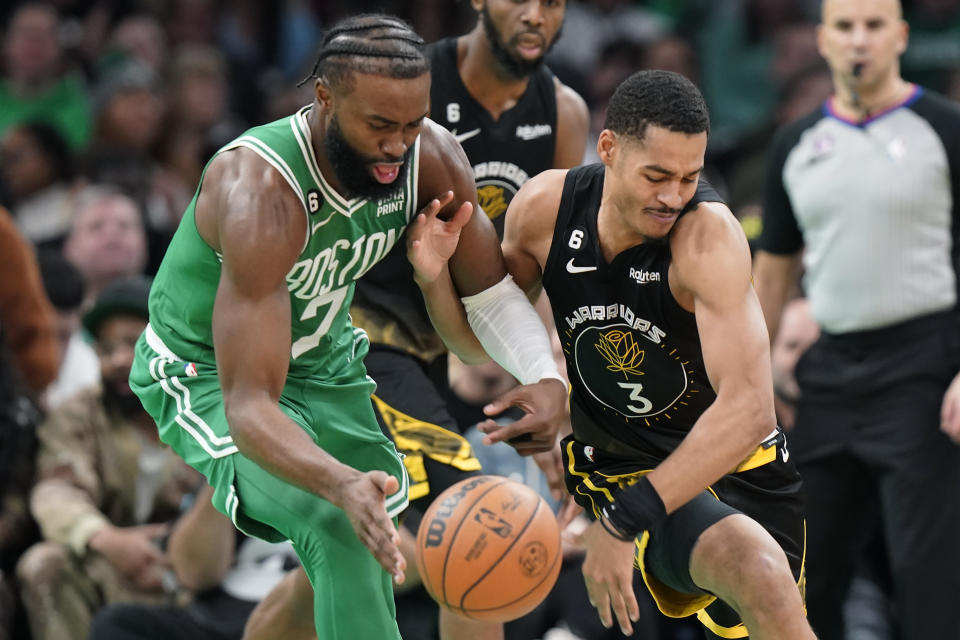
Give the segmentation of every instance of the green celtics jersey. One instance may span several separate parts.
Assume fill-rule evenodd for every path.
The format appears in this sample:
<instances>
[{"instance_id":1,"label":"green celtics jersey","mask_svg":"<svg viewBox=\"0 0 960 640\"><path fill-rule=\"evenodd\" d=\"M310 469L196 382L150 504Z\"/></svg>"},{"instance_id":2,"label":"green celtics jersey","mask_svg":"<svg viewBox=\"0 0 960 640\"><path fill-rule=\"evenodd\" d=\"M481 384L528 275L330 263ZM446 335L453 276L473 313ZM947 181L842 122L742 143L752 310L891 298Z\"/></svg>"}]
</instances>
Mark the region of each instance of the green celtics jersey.
<instances>
[{"instance_id":1,"label":"green celtics jersey","mask_svg":"<svg viewBox=\"0 0 960 640\"><path fill-rule=\"evenodd\" d=\"M319 169L311 143L311 134L306 117L309 105L292 116L249 130L216 153L245 146L277 170L301 201L308 224L303 250L287 276L292 318L292 340L289 376L334 379L352 362L366 354L368 345L364 331L352 327L348 313L356 280L388 253L401 236L416 207L419 154L419 137L411 154L405 182L394 198L383 200L345 199L326 182ZM150 293L150 326L169 351L183 361L215 364L211 322L214 300L220 276L222 258L200 237L194 220L199 187L169 246ZM262 246L263 256L270 255L271 246Z\"/></svg>"}]
</instances>

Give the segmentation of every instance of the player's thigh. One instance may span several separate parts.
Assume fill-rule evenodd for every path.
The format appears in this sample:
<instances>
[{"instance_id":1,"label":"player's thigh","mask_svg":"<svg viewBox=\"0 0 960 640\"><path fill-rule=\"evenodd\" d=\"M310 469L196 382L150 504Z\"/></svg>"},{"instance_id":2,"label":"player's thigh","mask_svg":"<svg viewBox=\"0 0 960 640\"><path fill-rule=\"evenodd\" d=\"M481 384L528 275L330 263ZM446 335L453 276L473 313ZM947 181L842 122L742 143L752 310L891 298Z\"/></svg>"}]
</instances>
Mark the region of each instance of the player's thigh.
<instances>
[{"instance_id":1,"label":"player's thigh","mask_svg":"<svg viewBox=\"0 0 960 640\"><path fill-rule=\"evenodd\" d=\"M644 553L643 563L645 572L667 587L680 593L709 595L707 591L699 585L692 574L691 565L694 550L705 533L714 528L723 520L734 515L742 515L737 510L721 501L708 491L704 491L671 515L651 531Z\"/></svg>"}]
</instances>

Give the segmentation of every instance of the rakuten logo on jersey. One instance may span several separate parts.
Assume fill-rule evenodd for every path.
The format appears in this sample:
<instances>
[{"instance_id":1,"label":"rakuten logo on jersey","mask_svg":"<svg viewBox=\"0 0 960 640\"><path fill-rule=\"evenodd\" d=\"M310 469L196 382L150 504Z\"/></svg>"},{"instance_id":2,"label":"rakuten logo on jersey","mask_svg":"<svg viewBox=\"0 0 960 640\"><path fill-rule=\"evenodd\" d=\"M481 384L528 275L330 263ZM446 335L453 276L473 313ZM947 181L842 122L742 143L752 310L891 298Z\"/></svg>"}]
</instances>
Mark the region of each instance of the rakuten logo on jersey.
<instances>
[{"instance_id":1,"label":"rakuten logo on jersey","mask_svg":"<svg viewBox=\"0 0 960 640\"><path fill-rule=\"evenodd\" d=\"M549 124L536 124L534 125L519 125L516 130L516 137L526 141L532 140L552 134L552 126Z\"/></svg>"},{"instance_id":2,"label":"rakuten logo on jersey","mask_svg":"<svg viewBox=\"0 0 960 640\"><path fill-rule=\"evenodd\" d=\"M653 272L641 269L638 269L631 267L628 274L630 278L639 284L643 285L649 282L661 282L661 274L658 272Z\"/></svg>"}]
</instances>

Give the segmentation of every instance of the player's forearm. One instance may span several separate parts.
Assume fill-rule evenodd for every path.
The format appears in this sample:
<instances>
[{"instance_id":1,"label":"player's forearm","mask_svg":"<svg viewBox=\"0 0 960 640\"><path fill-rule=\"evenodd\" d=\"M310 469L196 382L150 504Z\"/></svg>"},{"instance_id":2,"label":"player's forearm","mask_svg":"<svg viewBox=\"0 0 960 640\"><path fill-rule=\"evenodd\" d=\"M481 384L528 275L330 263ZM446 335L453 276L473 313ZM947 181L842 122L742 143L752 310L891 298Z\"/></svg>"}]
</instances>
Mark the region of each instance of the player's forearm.
<instances>
[{"instance_id":1,"label":"player's forearm","mask_svg":"<svg viewBox=\"0 0 960 640\"><path fill-rule=\"evenodd\" d=\"M287 482L324 498L340 507L339 488L345 479L361 472L341 463L315 443L308 433L282 412L277 404L266 397L241 397L231 401L231 396L249 396L249 393L233 394L226 392L226 415L232 437L240 452L274 475Z\"/></svg>"},{"instance_id":2,"label":"player's forearm","mask_svg":"<svg viewBox=\"0 0 960 640\"><path fill-rule=\"evenodd\" d=\"M434 327L450 351L467 364L478 364L489 361L490 357L486 352L469 325L467 317L448 270L444 268L438 278L430 282L416 281L424 296L426 308Z\"/></svg>"},{"instance_id":3,"label":"player's forearm","mask_svg":"<svg viewBox=\"0 0 960 640\"><path fill-rule=\"evenodd\" d=\"M775 429L776 423L771 402L757 392L755 397L744 394L734 402L720 397L704 412L682 442L648 477L662 499L668 513L674 511L734 469L757 448L767 435Z\"/></svg>"},{"instance_id":4,"label":"player's forearm","mask_svg":"<svg viewBox=\"0 0 960 640\"><path fill-rule=\"evenodd\" d=\"M552 346L545 328L536 311L524 294L509 275L498 283L477 294L462 299L470 326L487 353L499 364L523 384L532 384L551 377L567 385L566 379L561 375L553 358Z\"/></svg>"}]
</instances>

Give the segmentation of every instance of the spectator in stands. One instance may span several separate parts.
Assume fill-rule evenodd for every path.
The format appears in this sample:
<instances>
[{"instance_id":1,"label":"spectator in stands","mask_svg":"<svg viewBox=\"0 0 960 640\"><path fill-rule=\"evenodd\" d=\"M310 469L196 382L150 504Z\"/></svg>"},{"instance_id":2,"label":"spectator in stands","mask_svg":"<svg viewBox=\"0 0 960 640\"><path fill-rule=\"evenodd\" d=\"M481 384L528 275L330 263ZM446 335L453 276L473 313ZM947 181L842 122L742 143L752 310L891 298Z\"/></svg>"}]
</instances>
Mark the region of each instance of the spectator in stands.
<instances>
[{"instance_id":1,"label":"spectator in stands","mask_svg":"<svg viewBox=\"0 0 960 640\"><path fill-rule=\"evenodd\" d=\"M115 25L110 34L108 52L117 52L129 56L144 65L157 75L162 74L165 70L167 63L168 51L167 36L163 25L155 16L145 13L134 13L123 18Z\"/></svg>"},{"instance_id":2,"label":"spectator in stands","mask_svg":"<svg viewBox=\"0 0 960 640\"><path fill-rule=\"evenodd\" d=\"M0 183L10 203L11 210L22 233L38 248L60 249L70 227L73 210L74 176L72 153L63 137L52 125L40 122L25 122L11 127L0 138Z\"/></svg>"},{"instance_id":3,"label":"spectator in stands","mask_svg":"<svg viewBox=\"0 0 960 640\"><path fill-rule=\"evenodd\" d=\"M116 189L100 186L87 188L79 195L73 225L64 247L64 255L79 269L84 279L87 300L94 300L108 283L117 278L142 273L147 261L147 241L140 211L133 200Z\"/></svg>"},{"instance_id":4,"label":"spectator in stands","mask_svg":"<svg viewBox=\"0 0 960 640\"><path fill-rule=\"evenodd\" d=\"M58 355L53 311L45 296L34 254L28 242L19 234L10 215L0 208L0 639L20 637L20 631L15 628L17 604L10 578L18 555L37 535L28 514L26 497L33 477L33 452L35 445L35 426L40 416L30 397L37 397L57 373Z\"/></svg>"},{"instance_id":5,"label":"spectator in stands","mask_svg":"<svg viewBox=\"0 0 960 640\"><path fill-rule=\"evenodd\" d=\"M76 76L66 72L59 39L60 17L51 3L29 2L22 5L12 13L3 40L4 75L0 80L0 134L15 123L27 121L44 121L54 125L74 148L81 148L89 141L91 131L90 108L83 82Z\"/></svg>"},{"instance_id":6,"label":"spectator in stands","mask_svg":"<svg viewBox=\"0 0 960 640\"><path fill-rule=\"evenodd\" d=\"M195 184L187 186L172 169L159 162L156 155L162 139L167 141L172 133L164 130L163 120L167 105L167 93L158 76L142 63L132 59L121 59L105 65L101 70L101 78L95 89L95 135L83 161L83 174L93 183L115 185L136 202L143 216L148 237L150 273L155 271L183 211L189 202Z\"/></svg>"},{"instance_id":7,"label":"spectator in stands","mask_svg":"<svg viewBox=\"0 0 960 640\"><path fill-rule=\"evenodd\" d=\"M169 540L168 549L173 575L183 587L198 593L197 597L185 607L174 605L158 606L131 604L108 605L94 619L88 640L241 640L246 621L254 607L298 562L290 542L270 543L240 534L228 518L215 509L211 502L213 489L205 484L190 509L174 525ZM315 635L311 627L308 634Z\"/></svg>"},{"instance_id":8,"label":"spectator in stands","mask_svg":"<svg viewBox=\"0 0 960 640\"><path fill-rule=\"evenodd\" d=\"M161 147L162 162L181 189L186 189L188 200L195 186L200 182L203 167L216 150L243 131L244 127L230 110L226 63L220 52L215 47L196 45L182 46L171 60L170 79L167 92L170 104Z\"/></svg>"},{"instance_id":9,"label":"spectator in stands","mask_svg":"<svg viewBox=\"0 0 960 640\"><path fill-rule=\"evenodd\" d=\"M160 547L168 529L167 521L178 514L183 497L194 490L200 477L158 440L155 426L130 389L127 380L133 359L133 345L147 324L149 281L141 276L116 280L103 289L92 309L84 316L84 325L94 338L101 369L102 386L78 395L51 413L38 429L37 482L30 495L30 511L40 526L44 540L30 548L19 560L17 573L34 640L85 640L93 613L103 604L115 602L166 602L170 596L162 587L168 559Z\"/></svg>"},{"instance_id":10,"label":"spectator in stands","mask_svg":"<svg viewBox=\"0 0 960 640\"><path fill-rule=\"evenodd\" d=\"M56 336L54 312L45 293L33 249L18 231L10 214L0 207L0 306L0 345L8 349L21 379L32 393L39 394L55 379L59 365L59 357Z\"/></svg>"},{"instance_id":11,"label":"spectator in stands","mask_svg":"<svg viewBox=\"0 0 960 640\"><path fill-rule=\"evenodd\" d=\"M78 269L60 253L48 251L39 254L39 264L45 290L55 310L57 319L57 332L61 361L57 377L46 389L44 401L45 408L52 410L79 391L100 384L99 361L95 351L85 338L81 326L82 305L85 293L83 278Z\"/></svg>"}]
</instances>

